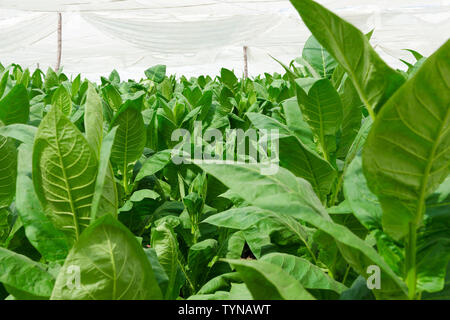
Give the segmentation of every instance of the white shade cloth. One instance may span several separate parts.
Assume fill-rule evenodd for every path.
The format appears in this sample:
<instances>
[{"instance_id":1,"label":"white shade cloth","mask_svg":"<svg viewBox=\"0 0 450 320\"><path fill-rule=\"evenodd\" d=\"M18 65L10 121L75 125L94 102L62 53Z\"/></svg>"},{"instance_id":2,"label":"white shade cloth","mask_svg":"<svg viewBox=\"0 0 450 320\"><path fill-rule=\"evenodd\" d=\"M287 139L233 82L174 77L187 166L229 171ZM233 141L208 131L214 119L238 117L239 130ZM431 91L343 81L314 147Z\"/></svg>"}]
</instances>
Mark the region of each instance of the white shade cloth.
<instances>
[{"instance_id":1,"label":"white shade cloth","mask_svg":"<svg viewBox=\"0 0 450 320\"><path fill-rule=\"evenodd\" d=\"M289 1L252 0L248 1L230 0L68 0L0 0L0 62L4 65L15 63L34 69L38 63L42 69L56 65L57 35L57 12L62 12L63 30L62 66L67 74L74 75L80 73L94 81L116 69L124 79L138 79L144 76L144 70L155 64L167 64L168 73L191 76L203 74L217 75L222 67L235 70L239 76L243 73L243 46L248 46L248 67L250 75L282 71L281 67L269 56L271 55L286 63L301 55L301 50L310 33ZM399 59L414 61L412 55L402 49L412 49L428 56L449 38L450 24L450 0L318 0L324 5L365 32L375 29L371 43L386 62L396 68L405 68Z\"/></svg>"}]
</instances>

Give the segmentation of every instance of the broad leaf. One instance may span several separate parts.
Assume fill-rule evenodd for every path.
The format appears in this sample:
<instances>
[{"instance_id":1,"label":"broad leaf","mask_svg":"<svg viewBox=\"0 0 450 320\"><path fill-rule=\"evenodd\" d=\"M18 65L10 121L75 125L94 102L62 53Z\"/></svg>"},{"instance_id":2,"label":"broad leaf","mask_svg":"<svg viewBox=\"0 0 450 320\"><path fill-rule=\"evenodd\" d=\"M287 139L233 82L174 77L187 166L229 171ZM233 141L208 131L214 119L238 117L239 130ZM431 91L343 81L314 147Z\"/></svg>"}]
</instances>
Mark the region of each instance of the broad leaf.
<instances>
[{"instance_id":1,"label":"broad leaf","mask_svg":"<svg viewBox=\"0 0 450 320\"><path fill-rule=\"evenodd\" d=\"M138 100L128 100L120 109L112 121L110 127L118 126L116 135L112 149L111 158L111 162L116 165L122 170L127 170L128 164L136 160L141 156L145 146L146 140L146 132L145 127L140 109L139 102L142 98L141 96Z\"/></svg>"},{"instance_id":2,"label":"broad leaf","mask_svg":"<svg viewBox=\"0 0 450 320\"><path fill-rule=\"evenodd\" d=\"M362 224L369 230L377 229L381 229L381 224L382 210L378 200L377 196L370 191L363 173L361 156L358 156L351 162L346 171L344 178L344 193L353 213Z\"/></svg>"},{"instance_id":3,"label":"broad leaf","mask_svg":"<svg viewBox=\"0 0 450 320\"><path fill-rule=\"evenodd\" d=\"M350 148L358 133L362 123L362 109L363 105L350 79L348 77L343 84L343 92L341 95L343 110L343 118L341 128L341 135L339 140L339 144L337 152L337 157L344 160Z\"/></svg>"},{"instance_id":4,"label":"broad leaf","mask_svg":"<svg viewBox=\"0 0 450 320\"><path fill-rule=\"evenodd\" d=\"M72 109L72 103L71 96L67 89L66 89L64 85L62 85L53 93L52 100L52 106L53 106L60 109L64 115L68 117L71 115Z\"/></svg>"},{"instance_id":5,"label":"broad leaf","mask_svg":"<svg viewBox=\"0 0 450 320\"><path fill-rule=\"evenodd\" d=\"M98 158L99 155L103 137L103 110L102 101L100 97L91 83L88 83L88 88L86 94L86 100L84 118L84 123L86 134L86 139L91 146L92 149L96 154Z\"/></svg>"},{"instance_id":6,"label":"broad leaf","mask_svg":"<svg viewBox=\"0 0 450 320\"><path fill-rule=\"evenodd\" d=\"M171 228L163 222L162 224L152 229L151 238L151 245L156 252L159 262L163 268L168 278L167 286L164 295L165 299L175 299L179 296L181 287L184 283L184 277L180 268L179 261L178 242L175 234Z\"/></svg>"},{"instance_id":7,"label":"broad leaf","mask_svg":"<svg viewBox=\"0 0 450 320\"><path fill-rule=\"evenodd\" d=\"M63 266L59 272L52 294L51 299L90 300L138 300L161 299L162 295L151 266L144 251L139 244L132 233L124 226L110 215L106 215L95 222L82 234L79 240L71 250ZM75 277L79 276L79 284Z\"/></svg>"},{"instance_id":8,"label":"broad leaf","mask_svg":"<svg viewBox=\"0 0 450 320\"><path fill-rule=\"evenodd\" d=\"M105 137L102 142L99 159L98 173L96 178L94 195L92 200L91 215L91 222L97 218L106 214L109 214L115 217L117 216L118 204L118 194L110 161L111 150L116 134L117 128L113 128Z\"/></svg>"},{"instance_id":9,"label":"broad leaf","mask_svg":"<svg viewBox=\"0 0 450 320\"><path fill-rule=\"evenodd\" d=\"M320 44L314 36L310 36L306 42L303 49L302 54L303 59L309 62L320 75L321 77L325 78L329 78L332 74L337 65L337 63L329 53Z\"/></svg>"},{"instance_id":10,"label":"broad leaf","mask_svg":"<svg viewBox=\"0 0 450 320\"><path fill-rule=\"evenodd\" d=\"M166 66L164 65L157 65L145 70L145 74L148 79L153 81L157 83L161 83L164 80L166 72Z\"/></svg>"},{"instance_id":11,"label":"broad leaf","mask_svg":"<svg viewBox=\"0 0 450 320\"><path fill-rule=\"evenodd\" d=\"M55 280L50 274L45 271L45 266L32 260L27 257L0 247L0 282L7 286L11 294L12 294L19 299L49 299Z\"/></svg>"},{"instance_id":12,"label":"broad leaf","mask_svg":"<svg viewBox=\"0 0 450 320\"><path fill-rule=\"evenodd\" d=\"M316 80L310 88L304 89L296 82L297 99L302 111L305 120L310 126L321 147L322 153L327 161L331 153L336 152L336 133L340 127L343 115L343 109L340 97L330 81L327 79Z\"/></svg>"},{"instance_id":13,"label":"broad leaf","mask_svg":"<svg viewBox=\"0 0 450 320\"><path fill-rule=\"evenodd\" d=\"M153 155L145 160L135 179L135 182L141 181L144 177L152 175L163 169L171 160L171 150L163 150Z\"/></svg>"},{"instance_id":14,"label":"broad leaf","mask_svg":"<svg viewBox=\"0 0 450 320\"><path fill-rule=\"evenodd\" d=\"M37 196L50 218L57 227L65 233L71 243L77 241L81 233L89 224L92 200L94 193L98 162L86 139L78 130L75 125L68 120L58 108L53 107L40 124L35 140L33 152L33 180Z\"/></svg>"},{"instance_id":15,"label":"broad leaf","mask_svg":"<svg viewBox=\"0 0 450 320\"><path fill-rule=\"evenodd\" d=\"M330 290L341 293L348 288L342 284L332 279L318 267L307 260L292 255L281 253L270 253L262 257L261 261L269 262L280 267L303 285L307 289L315 289Z\"/></svg>"},{"instance_id":16,"label":"broad leaf","mask_svg":"<svg viewBox=\"0 0 450 320\"><path fill-rule=\"evenodd\" d=\"M255 300L314 300L314 297L293 277L278 266L267 262L252 260L224 260L231 264L240 274L250 292Z\"/></svg>"},{"instance_id":17,"label":"broad leaf","mask_svg":"<svg viewBox=\"0 0 450 320\"><path fill-rule=\"evenodd\" d=\"M18 123L27 123L29 115L30 109L27 90L22 84L16 84L9 92L0 102L0 120L4 125L8 125Z\"/></svg>"},{"instance_id":18,"label":"broad leaf","mask_svg":"<svg viewBox=\"0 0 450 320\"><path fill-rule=\"evenodd\" d=\"M403 86L396 93L382 109L372 127L363 150L363 162L364 172L370 188L379 198L383 208L383 229L398 240L408 233L410 223L415 228L420 226L425 210L425 200L442 182L449 174L450 155L448 151L450 147L450 133L448 129L450 125L450 40L435 53L429 57L418 72Z\"/></svg>"},{"instance_id":19,"label":"broad leaf","mask_svg":"<svg viewBox=\"0 0 450 320\"><path fill-rule=\"evenodd\" d=\"M69 249L68 244L63 232L55 227L47 217L35 193L32 178L31 180L32 166L32 145L22 144L19 148L17 184L17 192L15 204L19 215L25 229L25 234L30 242L39 252L46 261L63 261L67 255Z\"/></svg>"},{"instance_id":20,"label":"broad leaf","mask_svg":"<svg viewBox=\"0 0 450 320\"><path fill-rule=\"evenodd\" d=\"M16 180L17 170L17 151L14 144L13 140L0 135L0 208L7 207L10 205L13 200L15 193ZM0 124L1 127L1 121Z\"/></svg>"},{"instance_id":21,"label":"broad leaf","mask_svg":"<svg viewBox=\"0 0 450 320\"><path fill-rule=\"evenodd\" d=\"M215 257L218 250L218 242L214 239L207 239L200 242L194 244L190 247L188 255L188 264L191 275L191 278L195 286L199 288L203 284L207 277L209 273L211 266L211 260Z\"/></svg>"}]
</instances>

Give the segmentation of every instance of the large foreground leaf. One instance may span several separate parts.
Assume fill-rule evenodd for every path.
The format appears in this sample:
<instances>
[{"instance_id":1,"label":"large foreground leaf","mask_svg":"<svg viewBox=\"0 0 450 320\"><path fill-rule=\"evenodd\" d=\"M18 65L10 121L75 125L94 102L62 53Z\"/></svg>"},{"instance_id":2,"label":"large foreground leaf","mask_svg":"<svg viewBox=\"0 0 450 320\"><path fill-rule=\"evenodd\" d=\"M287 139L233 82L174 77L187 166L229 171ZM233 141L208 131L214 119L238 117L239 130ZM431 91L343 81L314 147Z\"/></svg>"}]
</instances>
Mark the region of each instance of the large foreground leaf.
<instances>
[{"instance_id":1,"label":"large foreground leaf","mask_svg":"<svg viewBox=\"0 0 450 320\"><path fill-rule=\"evenodd\" d=\"M450 151L450 41L446 42L438 51L426 60L418 72L403 86L395 94L382 109L372 127L363 150L363 167L370 188L379 198L383 208L383 228L390 234L397 239L407 235L410 223L416 228L420 226L425 210L425 200L442 182L449 175Z\"/></svg>"},{"instance_id":2,"label":"large foreground leaf","mask_svg":"<svg viewBox=\"0 0 450 320\"><path fill-rule=\"evenodd\" d=\"M112 216L108 215L94 222L81 236L79 240L72 249L58 275L52 294L51 299L90 300L138 300L161 299L162 295L151 266L143 250L132 233ZM76 280L77 270L79 271L79 284Z\"/></svg>"},{"instance_id":3,"label":"large foreground leaf","mask_svg":"<svg viewBox=\"0 0 450 320\"><path fill-rule=\"evenodd\" d=\"M46 215L36 195L31 177L32 169L32 145L22 144L19 148L17 184L16 207L24 227L26 236L30 242L39 252L46 261L63 261L67 255L69 248L64 233L53 225Z\"/></svg>"},{"instance_id":4,"label":"large foreground leaf","mask_svg":"<svg viewBox=\"0 0 450 320\"><path fill-rule=\"evenodd\" d=\"M97 159L83 135L78 130L62 113L58 108L53 108L42 121L37 131L33 152L33 180L37 196L53 223L66 234L70 242L76 241L81 233L89 224L92 200L94 192L97 169Z\"/></svg>"}]
</instances>

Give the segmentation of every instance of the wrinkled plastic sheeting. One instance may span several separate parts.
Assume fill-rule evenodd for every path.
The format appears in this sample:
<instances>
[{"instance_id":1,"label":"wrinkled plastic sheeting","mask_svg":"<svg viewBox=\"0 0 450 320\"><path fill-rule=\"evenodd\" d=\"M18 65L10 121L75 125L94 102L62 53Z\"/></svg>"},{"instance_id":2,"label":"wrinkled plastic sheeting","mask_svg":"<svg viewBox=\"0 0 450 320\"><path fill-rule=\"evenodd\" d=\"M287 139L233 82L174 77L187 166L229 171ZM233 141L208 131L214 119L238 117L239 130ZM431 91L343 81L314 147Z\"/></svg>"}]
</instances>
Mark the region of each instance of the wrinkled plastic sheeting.
<instances>
[{"instance_id":1,"label":"wrinkled plastic sheeting","mask_svg":"<svg viewBox=\"0 0 450 320\"><path fill-rule=\"evenodd\" d=\"M113 68L117 69L124 79L143 77L143 71L154 64L166 64L169 72L187 76L205 74L216 75L222 66L235 70L240 76L243 72L243 46L248 46L248 63L250 76L269 72L282 72L281 68L269 55L287 63L301 55L301 49L310 34L289 1L252 0L248 1L228 0L173 0L169 1L163 0L51 0L38 1L32 0L0 0L0 60L3 64L16 63L32 68L39 64L42 69L56 64L57 12L63 12L63 41L62 64L67 74L82 74L92 80L98 80L100 75L107 75ZM371 43L387 63L396 68L405 68L399 59L414 61L412 55L402 49L413 49L428 56L448 39L450 27L450 0L338 0L318 0L324 5L365 32L375 29Z\"/></svg>"}]
</instances>

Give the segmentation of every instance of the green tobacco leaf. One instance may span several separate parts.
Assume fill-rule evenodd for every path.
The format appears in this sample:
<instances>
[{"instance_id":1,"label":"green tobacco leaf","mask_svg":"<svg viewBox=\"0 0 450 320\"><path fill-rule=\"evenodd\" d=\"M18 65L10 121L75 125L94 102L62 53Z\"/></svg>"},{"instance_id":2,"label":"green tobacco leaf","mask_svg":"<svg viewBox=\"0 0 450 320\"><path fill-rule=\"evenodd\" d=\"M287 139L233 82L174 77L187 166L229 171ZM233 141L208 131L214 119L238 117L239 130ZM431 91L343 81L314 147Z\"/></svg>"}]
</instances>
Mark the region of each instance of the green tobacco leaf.
<instances>
[{"instance_id":1,"label":"green tobacco leaf","mask_svg":"<svg viewBox=\"0 0 450 320\"><path fill-rule=\"evenodd\" d=\"M280 137L279 141L280 163L283 167L287 168L297 176L305 179L310 182L313 188L321 200L324 200L329 192L337 174L334 168L326 161L300 141L289 129L274 119L264 115L255 113L247 113L248 118L257 129L275 129L279 130Z\"/></svg>"},{"instance_id":2,"label":"green tobacco leaf","mask_svg":"<svg viewBox=\"0 0 450 320\"><path fill-rule=\"evenodd\" d=\"M345 159L348 152L358 133L362 123L362 111L363 105L354 86L348 77L343 84L343 92L341 95L343 110L343 118L341 128L341 134L338 148L337 153L337 157L341 159Z\"/></svg>"},{"instance_id":3,"label":"green tobacco leaf","mask_svg":"<svg viewBox=\"0 0 450 320\"><path fill-rule=\"evenodd\" d=\"M78 130L75 125L66 118L58 108L53 107L40 124L35 140L33 152L33 180L37 196L53 223L66 234L70 243L75 242L81 233L89 224L91 209L91 204L94 193L98 162L86 139Z\"/></svg>"},{"instance_id":4,"label":"green tobacco leaf","mask_svg":"<svg viewBox=\"0 0 450 320\"><path fill-rule=\"evenodd\" d=\"M30 109L27 90L22 84L16 84L0 102L0 120L4 125L8 125L17 123L21 123L26 124L28 120Z\"/></svg>"},{"instance_id":5,"label":"green tobacco leaf","mask_svg":"<svg viewBox=\"0 0 450 320\"><path fill-rule=\"evenodd\" d=\"M196 243L189 248L188 259L188 264L191 275L191 278L196 288L200 288L208 274L211 267L210 263L215 256L218 250L218 242L213 239L207 239L200 242Z\"/></svg>"},{"instance_id":6,"label":"green tobacco leaf","mask_svg":"<svg viewBox=\"0 0 450 320\"><path fill-rule=\"evenodd\" d=\"M8 237L9 239L11 228L9 219L10 221L11 214L7 207L2 207L4 208L0 208L0 246L5 246L5 242L8 242Z\"/></svg>"},{"instance_id":7,"label":"green tobacco leaf","mask_svg":"<svg viewBox=\"0 0 450 320\"><path fill-rule=\"evenodd\" d=\"M255 300L314 300L314 297L293 277L278 266L270 263L257 260L224 260L232 265L238 271Z\"/></svg>"},{"instance_id":8,"label":"green tobacco leaf","mask_svg":"<svg viewBox=\"0 0 450 320\"><path fill-rule=\"evenodd\" d=\"M118 195L113 171L110 162L111 151L117 129L113 128L108 135L108 140L103 143L103 109L102 100L91 83L88 84L86 95L86 99L84 119L86 134L86 139L99 160L99 168L97 177L94 197L91 209L91 215L92 219L106 214L117 215L118 205Z\"/></svg>"},{"instance_id":9,"label":"green tobacco leaf","mask_svg":"<svg viewBox=\"0 0 450 320\"><path fill-rule=\"evenodd\" d=\"M84 122L86 134L86 139L97 156L97 159L99 155L103 137L103 110L102 101L100 97L91 83L88 83L88 88L86 94L86 98L84 118Z\"/></svg>"},{"instance_id":10,"label":"green tobacco leaf","mask_svg":"<svg viewBox=\"0 0 450 320\"><path fill-rule=\"evenodd\" d=\"M339 245L342 254L355 270L367 278L366 268L371 265L378 265L381 270L381 283L387 295L402 295L406 290L404 284L374 249L344 226L332 222L327 213L314 193L309 183L302 179L295 177L292 173L280 167L278 173L269 176L261 174L259 166L250 164L246 165L232 164L228 165L203 163L198 165L204 170L218 179L228 187L241 195L247 201L253 205L273 212L290 215L311 225L321 230L335 239Z\"/></svg>"},{"instance_id":11,"label":"green tobacco leaf","mask_svg":"<svg viewBox=\"0 0 450 320\"><path fill-rule=\"evenodd\" d=\"M379 198L383 208L383 224L384 230L397 239L407 235L411 223L414 229L420 226L425 210L425 200L443 181L449 174L450 155L448 151L450 147L450 106L450 41L446 42L437 52L427 59L417 73L403 86L396 93L382 109L372 127L363 150L363 168L370 188Z\"/></svg>"},{"instance_id":12,"label":"green tobacco leaf","mask_svg":"<svg viewBox=\"0 0 450 320\"><path fill-rule=\"evenodd\" d=\"M53 277L45 271L45 266L32 260L27 257L8 250L0 247L0 282L7 286L10 292L18 299L49 299L55 281Z\"/></svg>"},{"instance_id":13,"label":"green tobacco leaf","mask_svg":"<svg viewBox=\"0 0 450 320\"><path fill-rule=\"evenodd\" d=\"M166 74L166 66L164 65L157 65L145 70L145 74L149 80L151 80L157 83L161 83L164 79Z\"/></svg>"},{"instance_id":14,"label":"green tobacco leaf","mask_svg":"<svg viewBox=\"0 0 450 320\"><path fill-rule=\"evenodd\" d=\"M4 93L7 86L8 81L9 77L9 71L7 71L3 73L1 78L0 79L0 99L1 99Z\"/></svg>"},{"instance_id":15,"label":"green tobacco leaf","mask_svg":"<svg viewBox=\"0 0 450 320\"><path fill-rule=\"evenodd\" d=\"M144 248L144 250L149 261L152 267L153 272L160 288L163 294L166 292L168 283L169 282L168 277L165 271L159 262L157 255L157 254L154 248Z\"/></svg>"},{"instance_id":16,"label":"green tobacco leaf","mask_svg":"<svg viewBox=\"0 0 450 320\"><path fill-rule=\"evenodd\" d=\"M229 89L233 91L238 84L238 80L233 71L231 71L225 68L222 68L221 71L221 80Z\"/></svg>"},{"instance_id":17,"label":"green tobacco leaf","mask_svg":"<svg viewBox=\"0 0 450 320\"><path fill-rule=\"evenodd\" d=\"M212 294L217 291L221 290L228 291L231 289L231 283L242 283L241 275L236 272L232 272L228 273L224 273L210 280L205 284L202 287L196 294Z\"/></svg>"},{"instance_id":18,"label":"green tobacco leaf","mask_svg":"<svg viewBox=\"0 0 450 320\"><path fill-rule=\"evenodd\" d=\"M124 226L110 215L106 215L95 222L87 229L83 233L78 241L71 250L63 266L59 272L52 294L51 299L60 300L138 300L161 299L162 295L151 266L144 251L132 233Z\"/></svg>"},{"instance_id":19,"label":"green tobacco leaf","mask_svg":"<svg viewBox=\"0 0 450 320\"><path fill-rule=\"evenodd\" d=\"M53 69L49 67L47 70L47 72L44 79L44 88L48 91L54 87L59 86L59 80L58 76Z\"/></svg>"},{"instance_id":20,"label":"green tobacco leaf","mask_svg":"<svg viewBox=\"0 0 450 320\"><path fill-rule=\"evenodd\" d=\"M282 102L283 109L286 119L286 125L298 138L300 140L312 150L317 149L313 141L313 134L309 125L305 122L296 97L293 97Z\"/></svg>"},{"instance_id":21,"label":"green tobacco leaf","mask_svg":"<svg viewBox=\"0 0 450 320\"><path fill-rule=\"evenodd\" d=\"M117 217L118 203L118 194L111 165L109 160L110 158L112 146L116 135L117 128L115 127L106 135L102 142L99 159L98 173L96 178L94 195L92 200L91 213L91 222L97 218L107 214Z\"/></svg>"},{"instance_id":22,"label":"green tobacco leaf","mask_svg":"<svg viewBox=\"0 0 450 320\"><path fill-rule=\"evenodd\" d=\"M424 228L419 229L418 237L417 258L417 285L420 290L424 290L430 292L438 292L444 288L445 284L445 277L447 266L450 261L450 177L449 176L427 200L427 209Z\"/></svg>"},{"instance_id":23,"label":"green tobacco leaf","mask_svg":"<svg viewBox=\"0 0 450 320\"><path fill-rule=\"evenodd\" d=\"M72 82L70 90L72 98L72 99L76 99L75 98L78 93L81 86L81 76L79 73Z\"/></svg>"},{"instance_id":24,"label":"green tobacco leaf","mask_svg":"<svg viewBox=\"0 0 450 320\"><path fill-rule=\"evenodd\" d=\"M343 115L343 109L340 97L336 90L328 79L319 79L307 90L303 88L296 82L297 99L302 111L305 120L310 126L320 145L325 158L328 160L330 153L336 152L336 133L340 127Z\"/></svg>"},{"instance_id":25,"label":"green tobacco leaf","mask_svg":"<svg viewBox=\"0 0 450 320\"><path fill-rule=\"evenodd\" d=\"M112 149L111 158L111 162L123 170L126 170L128 164L138 159L142 155L146 142L146 132L145 127L140 109L139 104L136 100L128 100L120 109L112 121L110 127L118 126L116 135ZM136 99L141 101L142 96Z\"/></svg>"},{"instance_id":26,"label":"green tobacco leaf","mask_svg":"<svg viewBox=\"0 0 450 320\"><path fill-rule=\"evenodd\" d=\"M46 216L44 211L35 193L32 178L31 180L32 166L32 145L23 144L19 146L18 167L17 183L16 208L25 229L25 234L30 242L39 252L46 261L63 261L67 255L69 249L68 244L63 232L57 229Z\"/></svg>"},{"instance_id":27,"label":"green tobacco leaf","mask_svg":"<svg viewBox=\"0 0 450 320\"><path fill-rule=\"evenodd\" d=\"M120 94L118 90L111 84L109 84L102 89L102 93L104 98L108 104L114 111L118 111L123 102Z\"/></svg>"},{"instance_id":28,"label":"green tobacco leaf","mask_svg":"<svg viewBox=\"0 0 450 320\"><path fill-rule=\"evenodd\" d=\"M281 253L271 253L263 256L260 260L274 264L280 267L303 285L304 288L309 289L316 289L331 290L341 294L347 287L331 278L318 267L307 260L292 255Z\"/></svg>"},{"instance_id":29,"label":"green tobacco leaf","mask_svg":"<svg viewBox=\"0 0 450 320\"><path fill-rule=\"evenodd\" d=\"M344 194L349 203L353 213L360 222L369 230L382 229L381 225L382 209L376 195L370 191L365 177L363 173L362 162L361 156L356 156L347 169L344 178Z\"/></svg>"},{"instance_id":30,"label":"green tobacco leaf","mask_svg":"<svg viewBox=\"0 0 450 320\"><path fill-rule=\"evenodd\" d=\"M164 295L165 299L175 299L179 296L181 287L184 283L184 277L180 267L178 254L179 254L178 242L175 234L171 228L166 224L164 223L152 229L151 238L151 245L155 250L157 254L159 262L163 268L168 278L167 288Z\"/></svg>"},{"instance_id":31,"label":"green tobacco leaf","mask_svg":"<svg viewBox=\"0 0 450 320\"><path fill-rule=\"evenodd\" d=\"M68 117L71 115L72 109L72 103L71 96L67 89L66 89L64 85L61 85L53 94L51 104L55 107L61 110L64 115Z\"/></svg>"},{"instance_id":32,"label":"green tobacco leaf","mask_svg":"<svg viewBox=\"0 0 450 320\"><path fill-rule=\"evenodd\" d=\"M20 124L10 124L12 125L4 126L5 127L0 126L0 135L18 140L27 144L33 144L37 129L36 127L30 125Z\"/></svg>"},{"instance_id":33,"label":"green tobacco leaf","mask_svg":"<svg viewBox=\"0 0 450 320\"><path fill-rule=\"evenodd\" d=\"M349 23L345 21L319 4L311 0L291 0L291 2L298 12L306 25L319 42L335 59L345 70L352 80L359 95L364 104L373 117L375 112L380 109L393 93L401 86L404 81L403 76L389 67L378 55L371 46L366 35Z\"/></svg>"},{"instance_id":34,"label":"green tobacco leaf","mask_svg":"<svg viewBox=\"0 0 450 320\"><path fill-rule=\"evenodd\" d=\"M423 293L422 298L424 300L450 300L450 263L448 263L446 272L446 276L444 280L444 286L442 290L438 292L429 293L425 292Z\"/></svg>"},{"instance_id":35,"label":"green tobacco leaf","mask_svg":"<svg viewBox=\"0 0 450 320\"><path fill-rule=\"evenodd\" d=\"M144 177L152 175L156 173L162 169L170 162L171 158L171 150L164 150L157 153L146 159L138 173L135 178L135 182L141 181Z\"/></svg>"},{"instance_id":36,"label":"green tobacco leaf","mask_svg":"<svg viewBox=\"0 0 450 320\"><path fill-rule=\"evenodd\" d=\"M325 78L329 78L338 64L333 58L317 40L314 36L310 36L306 42L303 49L302 54L302 58L309 62L320 75L321 77Z\"/></svg>"},{"instance_id":37,"label":"green tobacco leaf","mask_svg":"<svg viewBox=\"0 0 450 320\"><path fill-rule=\"evenodd\" d=\"M13 140L0 135L0 208L8 207L14 199L16 182L17 170L17 151L14 144Z\"/></svg>"},{"instance_id":38,"label":"green tobacco leaf","mask_svg":"<svg viewBox=\"0 0 450 320\"><path fill-rule=\"evenodd\" d=\"M375 300L375 298L372 292L367 286L367 282L365 278L361 276L360 276L353 282L352 287L342 293L340 297L340 300Z\"/></svg>"}]
</instances>

